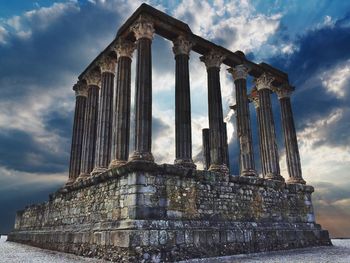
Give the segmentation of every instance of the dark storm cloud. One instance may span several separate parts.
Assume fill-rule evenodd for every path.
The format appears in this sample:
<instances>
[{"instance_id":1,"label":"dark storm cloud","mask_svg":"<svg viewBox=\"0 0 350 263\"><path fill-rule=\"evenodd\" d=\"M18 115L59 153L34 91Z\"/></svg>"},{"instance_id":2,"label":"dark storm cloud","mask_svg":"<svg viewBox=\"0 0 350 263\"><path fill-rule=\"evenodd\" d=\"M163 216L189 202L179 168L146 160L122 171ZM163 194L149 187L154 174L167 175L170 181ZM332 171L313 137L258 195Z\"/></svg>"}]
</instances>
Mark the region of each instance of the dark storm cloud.
<instances>
[{"instance_id":1,"label":"dark storm cloud","mask_svg":"<svg viewBox=\"0 0 350 263\"><path fill-rule=\"evenodd\" d=\"M313 124L317 119L326 119L334 110L341 109L343 112L341 118L327 127L325 127L316 144L325 144L341 146L350 142L350 137L348 133L350 129L350 122L346 120L350 117L349 107L350 93L348 89L344 91L344 96L338 97L325 88L321 78L322 76L329 78L332 73L324 74L344 65L350 58L350 51L349 47L350 39L350 31L349 29L350 17L349 15L337 21L334 25L308 31L305 35L301 36L296 44L300 49L290 56L278 56L270 59L269 62L276 67L281 69L289 74L289 79L292 84L296 86L296 92L292 97L293 103L293 107L297 128L299 131ZM279 116L279 107L276 104L275 111L275 115ZM349 77L348 82L343 88L349 87ZM279 117L277 119L277 126L280 126Z\"/></svg>"},{"instance_id":2,"label":"dark storm cloud","mask_svg":"<svg viewBox=\"0 0 350 263\"><path fill-rule=\"evenodd\" d=\"M41 94L54 94L69 92L77 77L87 64L112 40L121 21L118 9L111 9L107 10L98 5L87 4L81 5L69 3L63 13L56 19L51 18L55 13L44 15L39 12L35 12L29 17L22 15L22 29L32 33L28 38L20 38L15 30L11 30L7 38L6 44L0 45L0 103L13 101L12 106L28 103L29 99ZM0 165L20 171L41 173L50 172L62 172L67 170L68 164L70 139L73 113L70 108L63 111L57 105L67 103L64 98L58 98L55 102L56 106L47 105L48 109L41 113L43 126L46 131L61 137L61 152L53 152L43 144L35 140L33 131L0 127ZM0 112L11 114L5 103ZM25 110L30 112L35 111L30 104ZM74 100L74 93L72 92L70 103ZM33 100L41 104L39 95L37 100ZM16 118L14 110L12 118Z\"/></svg>"},{"instance_id":3,"label":"dark storm cloud","mask_svg":"<svg viewBox=\"0 0 350 263\"><path fill-rule=\"evenodd\" d=\"M44 29L34 23L31 28L32 33L28 39L19 37L13 33L7 44L0 46L0 56L2 60L0 67L0 90L3 95L3 90L8 97L2 96L0 100L4 100L11 96L16 96L20 92L25 96L30 85L36 85L36 92L40 92L37 88L41 88L44 92L50 89L62 88L68 84L73 84L66 81L74 81L74 76L78 76L84 68L98 53L105 46L113 39L116 29L120 23L120 17L114 12L99 8L94 5L84 5L80 7L80 12L76 7L69 9L57 19L51 22L48 29ZM94 52L90 47L98 47Z\"/></svg>"},{"instance_id":4,"label":"dark storm cloud","mask_svg":"<svg viewBox=\"0 0 350 263\"><path fill-rule=\"evenodd\" d=\"M68 152L55 152L34 140L33 135L32 135L23 131L15 130L6 130L2 129L0 132L0 166L19 171L41 173L52 173L61 172L67 170L68 157ZM66 146L68 148L68 141Z\"/></svg>"}]
</instances>

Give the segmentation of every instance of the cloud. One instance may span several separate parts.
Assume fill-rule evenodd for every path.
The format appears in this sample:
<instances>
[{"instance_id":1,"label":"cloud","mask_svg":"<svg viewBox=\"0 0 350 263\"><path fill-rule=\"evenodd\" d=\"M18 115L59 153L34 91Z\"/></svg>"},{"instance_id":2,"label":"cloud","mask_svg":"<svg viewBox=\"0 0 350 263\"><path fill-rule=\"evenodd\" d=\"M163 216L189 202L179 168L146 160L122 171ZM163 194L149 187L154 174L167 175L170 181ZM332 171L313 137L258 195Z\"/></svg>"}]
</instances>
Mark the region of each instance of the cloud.
<instances>
[{"instance_id":1,"label":"cloud","mask_svg":"<svg viewBox=\"0 0 350 263\"><path fill-rule=\"evenodd\" d=\"M320 78L324 87L326 88L327 92L328 92L334 95L339 99L344 98L347 92L348 94L348 90L347 88L350 83L350 60L348 60L344 63L341 63L334 68L324 72L323 73Z\"/></svg>"},{"instance_id":2,"label":"cloud","mask_svg":"<svg viewBox=\"0 0 350 263\"><path fill-rule=\"evenodd\" d=\"M183 1L173 12L174 16L188 23L193 32L203 37L211 40L218 44L222 45L231 50L241 50L245 52L250 52L260 48L277 29L281 18L281 14L265 15L257 12L251 4L247 1L235 1L228 4L224 1L216 1L211 6L208 2L202 1L191 1Z\"/></svg>"}]
</instances>

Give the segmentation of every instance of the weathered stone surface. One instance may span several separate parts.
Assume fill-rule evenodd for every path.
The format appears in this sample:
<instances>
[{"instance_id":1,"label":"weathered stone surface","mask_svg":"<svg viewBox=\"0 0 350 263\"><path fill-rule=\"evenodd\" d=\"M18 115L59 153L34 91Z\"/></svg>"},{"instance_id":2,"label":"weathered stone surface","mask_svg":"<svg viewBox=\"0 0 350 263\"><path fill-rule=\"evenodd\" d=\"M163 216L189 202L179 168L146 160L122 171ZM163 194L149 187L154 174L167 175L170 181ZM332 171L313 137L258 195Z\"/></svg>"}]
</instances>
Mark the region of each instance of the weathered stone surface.
<instances>
[{"instance_id":1,"label":"weathered stone surface","mask_svg":"<svg viewBox=\"0 0 350 263\"><path fill-rule=\"evenodd\" d=\"M230 177L228 182L220 180L212 171L193 171L189 178L186 169L172 165L157 165L153 163L144 164L141 172L132 162L122 167L112 169L100 175L89 178L82 182L77 182L53 194L48 202L30 207L17 213L15 229L9 236L9 240L82 255L107 258L119 262L139 262L143 260L151 263L154 257L164 261L171 261L197 257L204 257L273 250L319 245L330 245L327 231L322 230L319 225L315 223L311 198L313 187L299 184L287 184L283 182L253 177Z\"/></svg>"}]
</instances>

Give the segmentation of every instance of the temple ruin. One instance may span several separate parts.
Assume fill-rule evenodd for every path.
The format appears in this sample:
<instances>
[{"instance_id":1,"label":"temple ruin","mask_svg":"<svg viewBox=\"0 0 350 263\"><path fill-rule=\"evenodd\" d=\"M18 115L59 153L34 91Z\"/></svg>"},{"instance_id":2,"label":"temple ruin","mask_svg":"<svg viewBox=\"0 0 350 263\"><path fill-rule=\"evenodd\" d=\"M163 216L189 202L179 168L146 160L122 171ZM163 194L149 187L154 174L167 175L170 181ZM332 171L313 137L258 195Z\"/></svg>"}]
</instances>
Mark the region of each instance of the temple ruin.
<instances>
[{"instance_id":1,"label":"temple ruin","mask_svg":"<svg viewBox=\"0 0 350 263\"><path fill-rule=\"evenodd\" d=\"M66 185L50 196L49 201L28 207L17 213L14 231L9 235L8 240L54 250L107 259L119 262L170 262L188 259L324 245L331 245L328 232L315 222L311 195L314 189L303 180L290 96L294 89L289 83L287 74L264 63L257 64L248 60L241 51L232 52L192 33L188 25L143 3L120 28L115 38L91 63L79 77L73 88L76 95L76 101L69 171L69 176ZM175 60L175 148L176 158L173 164L156 164L152 152L152 41L155 33L172 41ZM205 163L205 170L198 170L192 159L191 120L189 64L190 52L197 52L207 68L209 129L203 129L203 151ZM236 105L232 106L236 115L238 140L240 152L239 169L239 176L230 175L226 128L224 121L220 85L220 67L226 65L236 93ZM280 105L289 179L281 176L271 100L276 92ZM129 153L131 100L131 66L135 49L136 59L134 151ZM249 107L250 102L254 103L257 119L261 172L256 172ZM255 85L249 95L247 91L247 80L253 77Z\"/></svg>"}]
</instances>

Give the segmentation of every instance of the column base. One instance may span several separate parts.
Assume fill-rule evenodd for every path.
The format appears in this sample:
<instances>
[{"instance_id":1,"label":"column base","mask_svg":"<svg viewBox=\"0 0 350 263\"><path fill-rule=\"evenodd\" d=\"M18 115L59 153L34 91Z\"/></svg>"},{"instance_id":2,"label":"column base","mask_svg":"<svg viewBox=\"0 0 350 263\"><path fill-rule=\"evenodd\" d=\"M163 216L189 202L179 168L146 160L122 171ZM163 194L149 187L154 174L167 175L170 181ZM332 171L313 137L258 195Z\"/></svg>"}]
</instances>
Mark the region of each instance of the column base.
<instances>
[{"instance_id":1,"label":"column base","mask_svg":"<svg viewBox=\"0 0 350 263\"><path fill-rule=\"evenodd\" d=\"M90 175L89 173L88 173L81 173L76 180L77 181L81 181L86 179L91 176Z\"/></svg>"},{"instance_id":2,"label":"column base","mask_svg":"<svg viewBox=\"0 0 350 263\"><path fill-rule=\"evenodd\" d=\"M108 170L107 168L103 167L95 167L91 173L91 175L101 174L102 173Z\"/></svg>"},{"instance_id":3,"label":"column base","mask_svg":"<svg viewBox=\"0 0 350 263\"><path fill-rule=\"evenodd\" d=\"M69 186L73 184L75 181L75 179L71 178L69 178L67 182L66 181L65 186Z\"/></svg>"},{"instance_id":4,"label":"column base","mask_svg":"<svg viewBox=\"0 0 350 263\"><path fill-rule=\"evenodd\" d=\"M151 152L144 152L134 151L133 155L130 158L130 160L131 162L136 161L150 162L154 162L154 158Z\"/></svg>"},{"instance_id":5,"label":"column base","mask_svg":"<svg viewBox=\"0 0 350 263\"><path fill-rule=\"evenodd\" d=\"M196 169L196 165L194 164L192 159L183 159L177 158L179 159L175 159L174 164L182 167L192 169Z\"/></svg>"},{"instance_id":6,"label":"column base","mask_svg":"<svg viewBox=\"0 0 350 263\"><path fill-rule=\"evenodd\" d=\"M289 184L306 184L306 181L301 178L289 178L286 183Z\"/></svg>"},{"instance_id":7,"label":"column base","mask_svg":"<svg viewBox=\"0 0 350 263\"><path fill-rule=\"evenodd\" d=\"M116 168L124 165L128 162L125 160L121 160L115 159L111 161L109 165L109 169Z\"/></svg>"},{"instance_id":8,"label":"column base","mask_svg":"<svg viewBox=\"0 0 350 263\"><path fill-rule=\"evenodd\" d=\"M222 164L221 165L215 164L211 164L208 170L213 172L217 172L229 175L229 170L227 166L228 165Z\"/></svg>"},{"instance_id":9,"label":"column base","mask_svg":"<svg viewBox=\"0 0 350 263\"><path fill-rule=\"evenodd\" d=\"M242 176L249 176L253 177L251 176L257 177L258 175L256 171L257 170L250 169L252 170L247 170L242 172L241 175Z\"/></svg>"},{"instance_id":10,"label":"column base","mask_svg":"<svg viewBox=\"0 0 350 263\"><path fill-rule=\"evenodd\" d=\"M272 180L280 181L284 182L285 180L281 175L272 173L268 173L265 175L265 179Z\"/></svg>"}]
</instances>

